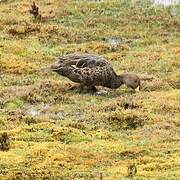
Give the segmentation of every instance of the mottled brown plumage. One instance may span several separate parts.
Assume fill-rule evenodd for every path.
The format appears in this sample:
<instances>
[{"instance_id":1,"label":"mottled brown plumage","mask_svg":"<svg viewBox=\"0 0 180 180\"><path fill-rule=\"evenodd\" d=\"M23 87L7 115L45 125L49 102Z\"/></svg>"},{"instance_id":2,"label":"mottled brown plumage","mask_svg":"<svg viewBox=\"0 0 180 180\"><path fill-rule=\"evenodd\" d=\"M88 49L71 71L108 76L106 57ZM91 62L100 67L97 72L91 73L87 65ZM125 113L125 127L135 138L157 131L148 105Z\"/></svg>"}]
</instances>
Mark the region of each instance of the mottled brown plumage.
<instances>
[{"instance_id":1,"label":"mottled brown plumage","mask_svg":"<svg viewBox=\"0 0 180 180\"><path fill-rule=\"evenodd\" d=\"M107 87L113 89L120 87L122 84L126 84L129 87L133 89L137 88L140 84L140 80L139 80L138 76L137 76L133 74L127 74L117 75L113 69L110 63L103 58L99 56L90 54L69 54L69 55L58 57L57 62L51 65L50 68L55 72L70 79L71 81L82 84L81 85L81 87L87 86L91 89L95 90L95 86L102 86Z\"/></svg>"}]
</instances>

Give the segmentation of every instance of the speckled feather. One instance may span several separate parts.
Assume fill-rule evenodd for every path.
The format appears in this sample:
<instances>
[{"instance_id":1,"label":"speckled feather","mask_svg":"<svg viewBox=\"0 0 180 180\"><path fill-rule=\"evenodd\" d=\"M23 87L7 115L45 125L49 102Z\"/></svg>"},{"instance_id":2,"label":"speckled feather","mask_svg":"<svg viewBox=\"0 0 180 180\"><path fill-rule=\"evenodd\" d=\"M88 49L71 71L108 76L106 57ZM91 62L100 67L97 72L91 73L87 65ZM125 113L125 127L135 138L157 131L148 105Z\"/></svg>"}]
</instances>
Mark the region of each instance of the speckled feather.
<instances>
[{"instance_id":1,"label":"speckled feather","mask_svg":"<svg viewBox=\"0 0 180 180\"><path fill-rule=\"evenodd\" d=\"M117 78L117 76L112 67L110 63L108 62L103 58L99 56L88 54L72 54L68 55L59 57L56 63L51 66L52 70L63 76L68 77L71 81L75 82L88 86L104 86L109 87L111 88L113 84L112 81Z\"/></svg>"},{"instance_id":2,"label":"speckled feather","mask_svg":"<svg viewBox=\"0 0 180 180\"><path fill-rule=\"evenodd\" d=\"M99 56L91 54L71 54L67 55L58 57L56 63L55 63L50 66L52 70L63 76L67 77L68 78L72 81L78 83L79 83L83 86L87 86L91 87L96 86L102 86L114 89L119 87L123 84L127 84L127 86L132 88L134 89L141 84L137 81L140 81L138 77L136 75L132 74L127 74L117 75L113 69L113 68L109 62L105 59Z\"/></svg>"}]
</instances>

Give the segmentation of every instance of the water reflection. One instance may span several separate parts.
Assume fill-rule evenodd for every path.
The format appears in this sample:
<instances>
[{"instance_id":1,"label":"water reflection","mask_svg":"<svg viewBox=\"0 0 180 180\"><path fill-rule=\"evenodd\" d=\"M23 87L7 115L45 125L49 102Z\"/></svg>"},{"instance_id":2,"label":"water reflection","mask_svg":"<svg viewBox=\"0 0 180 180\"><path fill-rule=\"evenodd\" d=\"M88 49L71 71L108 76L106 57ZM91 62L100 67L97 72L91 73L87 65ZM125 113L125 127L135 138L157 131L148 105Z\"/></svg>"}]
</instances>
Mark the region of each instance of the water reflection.
<instances>
[{"instance_id":1,"label":"water reflection","mask_svg":"<svg viewBox=\"0 0 180 180\"><path fill-rule=\"evenodd\" d=\"M121 44L123 40L120 38L114 37L109 38L107 39L107 43L113 46L116 46L120 44L120 42Z\"/></svg>"}]
</instances>

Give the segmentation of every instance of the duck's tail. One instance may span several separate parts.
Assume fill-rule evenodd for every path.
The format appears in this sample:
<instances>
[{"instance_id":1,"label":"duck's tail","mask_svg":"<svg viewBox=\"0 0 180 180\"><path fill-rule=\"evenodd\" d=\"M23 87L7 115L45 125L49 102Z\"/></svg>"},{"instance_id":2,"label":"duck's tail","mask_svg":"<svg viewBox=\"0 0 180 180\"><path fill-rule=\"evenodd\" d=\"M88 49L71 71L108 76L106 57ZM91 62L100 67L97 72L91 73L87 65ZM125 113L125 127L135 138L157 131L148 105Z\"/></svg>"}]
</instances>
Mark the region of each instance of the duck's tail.
<instances>
[{"instance_id":1,"label":"duck's tail","mask_svg":"<svg viewBox=\"0 0 180 180\"><path fill-rule=\"evenodd\" d=\"M45 71L49 71L52 70L51 65L43 67L37 69L37 71L41 71L41 72Z\"/></svg>"},{"instance_id":2,"label":"duck's tail","mask_svg":"<svg viewBox=\"0 0 180 180\"><path fill-rule=\"evenodd\" d=\"M44 72L51 71L55 71L59 70L62 66L57 65L59 66L56 65L56 64L53 64L46 66L35 69L34 71L39 72Z\"/></svg>"}]
</instances>

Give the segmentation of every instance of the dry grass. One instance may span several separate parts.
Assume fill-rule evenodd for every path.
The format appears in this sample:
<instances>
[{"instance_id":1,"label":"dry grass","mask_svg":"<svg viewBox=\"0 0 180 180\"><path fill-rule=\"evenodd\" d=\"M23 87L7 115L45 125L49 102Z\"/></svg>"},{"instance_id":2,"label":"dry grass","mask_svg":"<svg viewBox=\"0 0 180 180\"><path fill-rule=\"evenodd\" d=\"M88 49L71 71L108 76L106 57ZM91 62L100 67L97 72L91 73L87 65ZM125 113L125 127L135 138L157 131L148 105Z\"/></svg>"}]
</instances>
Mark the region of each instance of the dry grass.
<instances>
[{"instance_id":1,"label":"dry grass","mask_svg":"<svg viewBox=\"0 0 180 180\"><path fill-rule=\"evenodd\" d=\"M42 18L34 19L29 12L31 1L6 0L0 2L0 142L0 179L128 179L128 167L135 163L137 171L133 179L179 179L179 149L178 144L179 140L180 98L179 65L180 47L179 20L178 15L180 7L155 7L147 3L136 1L105 0L100 2L75 0L62 1L52 0L46 2L41 0L37 2ZM142 91L135 94L130 94L127 89L123 87L116 90L111 90L99 87L101 91L105 90L109 93L100 95L94 94L80 94L74 90L70 90L70 81L51 72L39 72L37 69L53 62L56 56L74 52L85 52L99 54L108 59L118 73L129 71L137 73L142 77L153 77L153 79L142 81ZM1 138L3 132L7 133L7 142Z\"/></svg>"}]
</instances>

